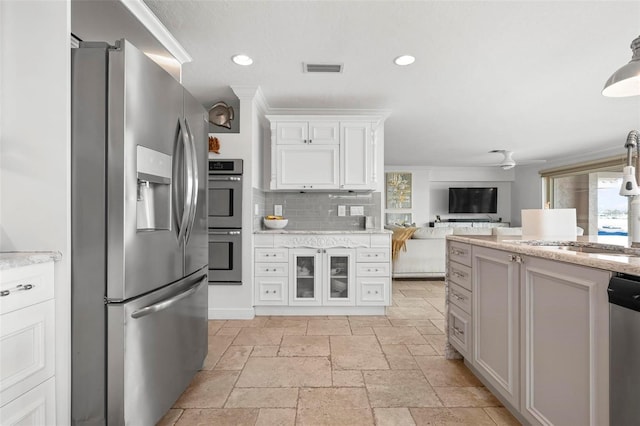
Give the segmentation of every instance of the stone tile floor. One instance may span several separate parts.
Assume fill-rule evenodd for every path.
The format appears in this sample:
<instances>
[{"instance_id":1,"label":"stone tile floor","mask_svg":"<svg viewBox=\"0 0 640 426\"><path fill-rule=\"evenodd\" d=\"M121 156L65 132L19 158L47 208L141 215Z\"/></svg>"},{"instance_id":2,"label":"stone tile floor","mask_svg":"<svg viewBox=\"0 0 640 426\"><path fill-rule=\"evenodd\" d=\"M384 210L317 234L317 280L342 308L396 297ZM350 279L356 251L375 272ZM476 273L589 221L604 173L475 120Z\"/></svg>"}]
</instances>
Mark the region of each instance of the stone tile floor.
<instances>
[{"instance_id":1,"label":"stone tile floor","mask_svg":"<svg viewBox=\"0 0 640 426\"><path fill-rule=\"evenodd\" d=\"M393 306L387 307L387 316L257 317L252 320L209 321L209 351L202 370L159 424L163 426L220 425L379 425L520 425L517 421L459 360L444 360L444 281L398 281L393 281Z\"/></svg>"}]
</instances>

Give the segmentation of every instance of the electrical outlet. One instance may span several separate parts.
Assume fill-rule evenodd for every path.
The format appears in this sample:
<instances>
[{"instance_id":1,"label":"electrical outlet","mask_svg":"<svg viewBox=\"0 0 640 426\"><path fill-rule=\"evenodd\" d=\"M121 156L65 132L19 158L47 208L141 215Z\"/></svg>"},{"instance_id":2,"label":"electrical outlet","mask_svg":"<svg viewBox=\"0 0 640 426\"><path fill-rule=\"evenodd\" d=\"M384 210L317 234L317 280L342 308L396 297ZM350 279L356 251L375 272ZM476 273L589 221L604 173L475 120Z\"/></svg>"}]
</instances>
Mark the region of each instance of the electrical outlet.
<instances>
[{"instance_id":1,"label":"electrical outlet","mask_svg":"<svg viewBox=\"0 0 640 426\"><path fill-rule=\"evenodd\" d=\"M282 205L274 205L274 215L278 216L282 216L283 214L283 210Z\"/></svg>"},{"instance_id":2,"label":"electrical outlet","mask_svg":"<svg viewBox=\"0 0 640 426\"><path fill-rule=\"evenodd\" d=\"M346 206L344 205L339 205L338 208L338 216L346 216Z\"/></svg>"},{"instance_id":3,"label":"electrical outlet","mask_svg":"<svg viewBox=\"0 0 640 426\"><path fill-rule=\"evenodd\" d=\"M350 209L350 216L364 216L364 207L362 206L351 206Z\"/></svg>"},{"instance_id":4,"label":"electrical outlet","mask_svg":"<svg viewBox=\"0 0 640 426\"><path fill-rule=\"evenodd\" d=\"M255 203L257 204L254 204L254 215L257 216L259 215L259 204Z\"/></svg>"}]
</instances>

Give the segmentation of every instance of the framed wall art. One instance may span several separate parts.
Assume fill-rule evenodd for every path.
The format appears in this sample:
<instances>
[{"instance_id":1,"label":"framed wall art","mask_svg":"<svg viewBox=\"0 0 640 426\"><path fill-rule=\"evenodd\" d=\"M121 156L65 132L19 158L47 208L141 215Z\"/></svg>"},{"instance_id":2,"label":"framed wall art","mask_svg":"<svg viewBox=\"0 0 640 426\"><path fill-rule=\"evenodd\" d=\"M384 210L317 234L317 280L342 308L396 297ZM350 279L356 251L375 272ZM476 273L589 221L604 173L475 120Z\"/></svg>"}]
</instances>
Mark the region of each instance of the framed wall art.
<instances>
[{"instance_id":1,"label":"framed wall art","mask_svg":"<svg viewBox=\"0 0 640 426\"><path fill-rule=\"evenodd\" d=\"M396 172L389 172L385 174L386 176L386 209L408 209L412 208L412 173Z\"/></svg>"},{"instance_id":2,"label":"framed wall art","mask_svg":"<svg viewBox=\"0 0 640 426\"><path fill-rule=\"evenodd\" d=\"M386 225L409 225L413 223L412 218L412 213L386 213Z\"/></svg>"}]
</instances>

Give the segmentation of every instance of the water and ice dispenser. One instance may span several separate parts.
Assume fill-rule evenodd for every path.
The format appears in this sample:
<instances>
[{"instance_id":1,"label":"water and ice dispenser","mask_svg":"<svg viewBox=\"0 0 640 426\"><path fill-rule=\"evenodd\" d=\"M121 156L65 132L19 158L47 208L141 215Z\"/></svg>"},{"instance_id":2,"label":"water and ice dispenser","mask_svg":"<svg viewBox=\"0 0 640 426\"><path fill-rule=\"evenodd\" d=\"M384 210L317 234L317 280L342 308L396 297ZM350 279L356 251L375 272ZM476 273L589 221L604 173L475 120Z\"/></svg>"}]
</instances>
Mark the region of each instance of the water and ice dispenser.
<instances>
[{"instance_id":1,"label":"water and ice dispenser","mask_svg":"<svg viewBox=\"0 0 640 426\"><path fill-rule=\"evenodd\" d=\"M171 213L171 192L172 156L138 145L137 152L137 230L144 231L169 230Z\"/></svg>"}]
</instances>

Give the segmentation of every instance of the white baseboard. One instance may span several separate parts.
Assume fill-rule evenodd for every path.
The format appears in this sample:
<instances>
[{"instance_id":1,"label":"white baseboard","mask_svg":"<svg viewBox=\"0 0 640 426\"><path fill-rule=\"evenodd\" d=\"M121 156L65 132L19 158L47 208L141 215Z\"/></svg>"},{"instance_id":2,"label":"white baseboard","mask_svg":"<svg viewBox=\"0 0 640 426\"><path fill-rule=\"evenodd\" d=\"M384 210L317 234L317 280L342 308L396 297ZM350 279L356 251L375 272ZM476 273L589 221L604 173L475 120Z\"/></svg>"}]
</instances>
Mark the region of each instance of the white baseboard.
<instances>
[{"instance_id":1,"label":"white baseboard","mask_svg":"<svg viewBox=\"0 0 640 426\"><path fill-rule=\"evenodd\" d=\"M349 307L325 306L255 306L255 315L294 316L306 316L329 315L385 315L385 306L353 306Z\"/></svg>"},{"instance_id":2,"label":"white baseboard","mask_svg":"<svg viewBox=\"0 0 640 426\"><path fill-rule=\"evenodd\" d=\"M225 320L230 319L253 319L255 316L255 312L254 308L236 309L226 309L208 308L208 319L221 319Z\"/></svg>"}]
</instances>

